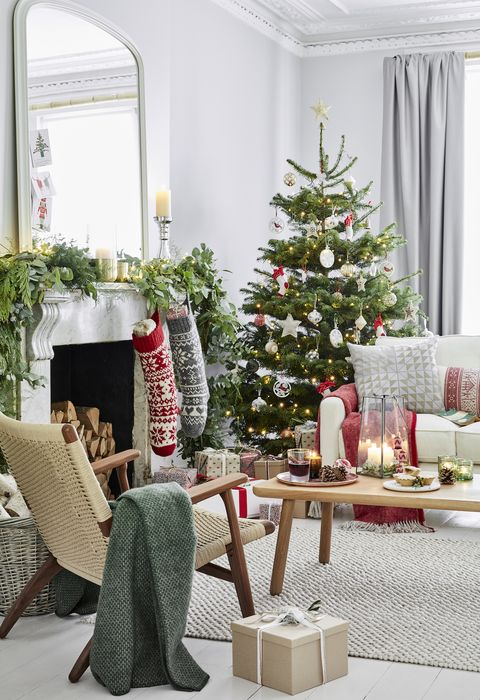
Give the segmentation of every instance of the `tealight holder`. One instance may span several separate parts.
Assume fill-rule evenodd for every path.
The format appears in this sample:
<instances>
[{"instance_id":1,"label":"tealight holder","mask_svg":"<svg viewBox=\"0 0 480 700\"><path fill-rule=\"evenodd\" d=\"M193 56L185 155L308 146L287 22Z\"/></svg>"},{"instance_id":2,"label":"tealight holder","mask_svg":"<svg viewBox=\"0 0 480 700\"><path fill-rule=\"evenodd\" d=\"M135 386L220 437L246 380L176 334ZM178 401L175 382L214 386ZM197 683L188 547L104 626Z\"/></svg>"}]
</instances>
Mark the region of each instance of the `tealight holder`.
<instances>
[{"instance_id":1,"label":"tealight holder","mask_svg":"<svg viewBox=\"0 0 480 700\"><path fill-rule=\"evenodd\" d=\"M468 459L456 459L456 472L458 481L468 481L473 480L473 461Z\"/></svg>"},{"instance_id":2,"label":"tealight holder","mask_svg":"<svg viewBox=\"0 0 480 700\"><path fill-rule=\"evenodd\" d=\"M99 280L102 282L115 282L117 278L117 260L113 258L96 258L95 263Z\"/></svg>"}]
</instances>

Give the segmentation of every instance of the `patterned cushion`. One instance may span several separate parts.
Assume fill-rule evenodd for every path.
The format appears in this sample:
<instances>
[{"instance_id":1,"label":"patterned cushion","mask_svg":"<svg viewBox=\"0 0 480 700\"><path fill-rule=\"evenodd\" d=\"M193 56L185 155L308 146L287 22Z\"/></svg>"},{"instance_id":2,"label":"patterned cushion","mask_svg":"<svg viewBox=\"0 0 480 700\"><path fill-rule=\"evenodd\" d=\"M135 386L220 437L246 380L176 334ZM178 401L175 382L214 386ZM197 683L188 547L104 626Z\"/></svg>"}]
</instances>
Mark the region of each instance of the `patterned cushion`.
<instances>
[{"instance_id":1,"label":"patterned cushion","mask_svg":"<svg viewBox=\"0 0 480 700\"><path fill-rule=\"evenodd\" d=\"M444 390L444 394L445 408L463 411L480 417L480 369L474 369L455 367L448 367L446 371Z\"/></svg>"},{"instance_id":2,"label":"patterned cushion","mask_svg":"<svg viewBox=\"0 0 480 700\"><path fill-rule=\"evenodd\" d=\"M438 338L432 337L420 342L409 344L393 344L389 346L363 346L348 344L355 373L355 382L360 403L364 396L371 396L377 394L393 394L404 397L407 408L418 413L437 413L444 410L443 400L438 368L435 360Z\"/></svg>"}]
</instances>

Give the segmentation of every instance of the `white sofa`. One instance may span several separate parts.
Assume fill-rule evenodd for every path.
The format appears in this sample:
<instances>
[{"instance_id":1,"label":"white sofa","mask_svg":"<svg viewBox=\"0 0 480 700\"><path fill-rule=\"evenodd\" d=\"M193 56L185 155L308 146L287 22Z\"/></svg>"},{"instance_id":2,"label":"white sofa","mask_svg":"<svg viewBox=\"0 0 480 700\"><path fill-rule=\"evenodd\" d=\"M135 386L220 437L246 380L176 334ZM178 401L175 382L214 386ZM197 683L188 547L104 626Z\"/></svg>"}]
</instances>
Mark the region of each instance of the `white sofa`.
<instances>
[{"instance_id":1,"label":"white sofa","mask_svg":"<svg viewBox=\"0 0 480 700\"><path fill-rule=\"evenodd\" d=\"M455 455L461 458L472 459L476 465L475 471L480 472L480 422L460 428L444 418L429 414L417 414L417 422L416 435L419 464L427 466L437 462L438 455ZM339 398L332 397L320 403L320 448L324 464L332 464L339 457L345 457L345 453L341 428L345 415L343 403ZM480 336L468 336L454 335L439 337L437 356L443 393L443 386L447 367L480 368ZM376 341L381 344L407 341L405 339L384 337Z\"/></svg>"}]
</instances>

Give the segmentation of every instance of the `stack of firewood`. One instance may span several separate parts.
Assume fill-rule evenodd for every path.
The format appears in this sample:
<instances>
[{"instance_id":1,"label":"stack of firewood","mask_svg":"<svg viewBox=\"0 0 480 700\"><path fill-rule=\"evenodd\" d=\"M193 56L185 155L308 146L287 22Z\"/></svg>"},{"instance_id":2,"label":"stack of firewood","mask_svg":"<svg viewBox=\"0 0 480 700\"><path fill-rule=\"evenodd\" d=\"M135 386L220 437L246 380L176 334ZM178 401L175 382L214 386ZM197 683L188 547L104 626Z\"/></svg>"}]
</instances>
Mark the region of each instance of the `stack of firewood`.
<instances>
[{"instance_id":1,"label":"stack of firewood","mask_svg":"<svg viewBox=\"0 0 480 700\"><path fill-rule=\"evenodd\" d=\"M96 462L115 453L115 441L113 437L112 423L100 421L100 410L96 407L75 406L72 402L68 400L52 404L51 423L63 424L68 423L75 427L90 462ZM108 498L109 494L108 483L109 473L96 476Z\"/></svg>"}]
</instances>

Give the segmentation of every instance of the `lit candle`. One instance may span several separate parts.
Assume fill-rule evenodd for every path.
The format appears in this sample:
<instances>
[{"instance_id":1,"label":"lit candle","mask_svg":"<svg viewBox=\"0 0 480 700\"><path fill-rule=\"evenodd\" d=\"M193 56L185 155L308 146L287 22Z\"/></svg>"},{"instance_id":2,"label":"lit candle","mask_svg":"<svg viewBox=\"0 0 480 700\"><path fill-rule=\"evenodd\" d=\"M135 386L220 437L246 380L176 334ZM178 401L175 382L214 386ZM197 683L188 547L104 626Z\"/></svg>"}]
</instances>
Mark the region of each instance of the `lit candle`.
<instances>
[{"instance_id":1,"label":"lit candle","mask_svg":"<svg viewBox=\"0 0 480 700\"><path fill-rule=\"evenodd\" d=\"M95 257L98 259L102 259L109 260L113 259L115 256L112 249L104 248L97 248L95 253Z\"/></svg>"},{"instance_id":2,"label":"lit candle","mask_svg":"<svg viewBox=\"0 0 480 700\"><path fill-rule=\"evenodd\" d=\"M380 465L381 461L381 450L379 446L378 448L374 442L371 447L368 447L367 457L367 461L372 464L376 465Z\"/></svg>"},{"instance_id":3,"label":"lit candle","mask_svg":"<svg viewBox=\"0 0 480 700\"><path fill-rule=\"evenodd\" d=\"M368 448L368 454L367 461L374 465L382 465L382 453L381 446L377 448L376 443L373 443L371 447ZM387 443L383 443L383 466L391 466L394 460L394 451Z\"/></svg>"},{"instance_id":4,"label":"lit candle","mask_svg":"<svg viewBox=\"0 0 480 700\"><path fill-rule=\"evenodd\" d=\"M156 195L156 214L158 218L164 217L171 220L171 189L165 189L157 192Z\"/></svg>"}]
</instances>

